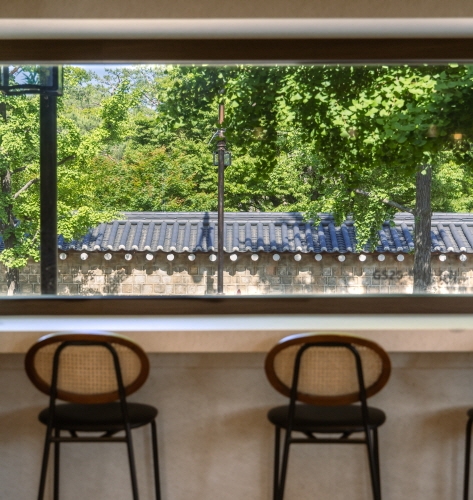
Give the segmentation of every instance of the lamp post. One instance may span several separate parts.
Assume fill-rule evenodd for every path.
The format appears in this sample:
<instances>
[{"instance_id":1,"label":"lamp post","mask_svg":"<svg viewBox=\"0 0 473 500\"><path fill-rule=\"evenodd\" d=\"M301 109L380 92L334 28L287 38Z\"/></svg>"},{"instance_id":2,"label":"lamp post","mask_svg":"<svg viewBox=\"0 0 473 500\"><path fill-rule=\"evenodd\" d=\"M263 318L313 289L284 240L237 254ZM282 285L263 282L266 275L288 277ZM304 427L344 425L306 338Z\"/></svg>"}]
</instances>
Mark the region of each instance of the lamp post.
<instances>
[{"instance_id":1,"label":"lamp post","mask_svg":"<svg viewBox=\"0 0 473 500\"><path fill-rule=\"evenodd\" d=\"M218 138L217 149L214 153L213 164L218 167L218 244L217 255L218 259L217 264L217 294L223 294L223 277L224 255L224 175L224 171L226 167L231 165L231 153L226 150L226 144L225 131L222 127L224 120L224 104L219 104L219 128L216 134Z\"/></svg>"},{"instance_id":2,"label":"lamp post","mask_svg":"<svg viewBox=\"0 0 473 500\"><path fill-rule=\"evenodd\" d=\"M0 90L7 95L39 94L40 100L40 256L41 278L41 293L55 295L57 291L57 152L57 96L62 94L62 67L54 66L27 66L0 66Z\"/></svg>"}]
</instances>

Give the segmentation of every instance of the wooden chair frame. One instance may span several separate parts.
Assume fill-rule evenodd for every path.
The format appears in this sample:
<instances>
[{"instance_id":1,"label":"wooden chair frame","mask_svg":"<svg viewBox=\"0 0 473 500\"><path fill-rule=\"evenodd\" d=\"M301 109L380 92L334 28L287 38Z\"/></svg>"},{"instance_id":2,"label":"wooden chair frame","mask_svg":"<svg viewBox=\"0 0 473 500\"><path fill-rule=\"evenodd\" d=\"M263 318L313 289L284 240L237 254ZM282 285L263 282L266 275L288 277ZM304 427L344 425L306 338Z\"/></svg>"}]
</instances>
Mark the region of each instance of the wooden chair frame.
<instances>
[{"instance_id":1,"label":"wooden chair frame","mask_svg":"<svg viewBox=\"0 0 473 500\"><path fill-rule=\"evenodd\" d=\"M282 459L280 455L281 427L276 426L273 493L273 500L283 500L286 479L290 445L298 443L366 444L367 448L371 480L372 492L374 500L381 500L381 487L377 427L369 425L367 398L380 391L388 381L391 369L391 364L388 356L382 348L373 342L353 336L329 335L299 334L282 339L267 355L265 363L266 374L272 386L279 392L290 398L288 417L284 441ZM309 348L326 347L346 348L354 356L359 389L358 393L341 396L312 396L298 392L299 374L302 356ZM323 438L317 437L311 432L307 432L305 438L292 438L297 400L312 405L335 406L345 405L360 401L364 435L364 439L350 437L356 430L348 428L342 434L340 438ZM291 388L287 387L278 377L274 369L274 361L277 354L284 349L294 345L301 345L295 358ZM375 351L380 357L382 361L382 368L381 373L376 382L369 387L365 387L361 357L356 346L368 347ZM326 433L334 432L327 428Z\"/></svg>"},{"instance_id":2,"label":"wooden chair frame","mask_svg":"<svg viewBox=\"0 0 473 500\"><path fill-rule=\"evenodd\" d=\"M43 500L45 489L50 447L54 443L54 500L59 500L59 474L60 442L125 442L127 445L133 500L139 500L137 480L130 421L127 407L126 396L134 392L144 384L149 372L149 361L143 350L136 344L125 337L105 332L89 332L87 333L68 333L52 334L41 338L29 350L25 359L25 369L30 379L37 388L50 396L49 412L42 463L38 500ZM59 390L57 386L61 353L69 346L101 346L108 350L112 356L118 390L113 392L95 395L87 395L75 394ZM123 420L123 429L108 431L98 437L78 436L75 431L70 431L71 437L60 436L61 429L56 425L55 419L56 403L58 399L80 404L102 404L119 400L120 407ZM119 357L112 343L123 345L129 348L139 356L141 363L141 369L139 375L128 387L124 387ZM37 352L44 346L60 342L54 354L51 384L47 384L38 374L34 365L34 358ZM156 500L161 500L158 457L157 434L156 423L154 419L151 423L153 458ZM120 430L125 430L125 437L113 437Z\"/></svg>"}]
</instances>

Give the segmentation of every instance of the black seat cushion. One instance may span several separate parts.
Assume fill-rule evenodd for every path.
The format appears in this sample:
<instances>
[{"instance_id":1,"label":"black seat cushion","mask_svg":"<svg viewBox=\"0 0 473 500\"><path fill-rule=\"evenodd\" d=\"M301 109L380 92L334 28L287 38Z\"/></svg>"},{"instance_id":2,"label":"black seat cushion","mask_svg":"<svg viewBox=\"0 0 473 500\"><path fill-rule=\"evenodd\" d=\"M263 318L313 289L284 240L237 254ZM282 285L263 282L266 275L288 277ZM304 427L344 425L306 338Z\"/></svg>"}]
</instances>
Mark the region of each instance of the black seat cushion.
<instances>
[{"instance_id":1,"label":"black seat cushion","mask_svg":"<svg viewBox=\"0 0 473 500\"><path fill-rule=\"evenodd\" d=\"M293 429L308 432L335 433L348 431L355 432L363 430L363 424L361 406L357 405L337 406L315 406L303 404L296 404L294 423ZM289 405L272 408L268 413L268 419L275 425L283 428L287 427ZM368 410L369 427L377 427L383 424L386 419L385 413L380 409L369 407Z\"/></svg>"},{"instance_id":2,"label":"black seat cushion","mask_svg":"<svg viewBox=\"0 0 473 500\"><path fill-rule=\"evenodd\" d=\"M55 412L55 421L54 426L64 430L70 430L96 432L118 431L124 428L120 402L114 402L103 404L62 404L56 405ZM157 409L152 406L138 403L127 403L128 413L131 427L136 428L151 423L156 417L158 413ZM40 412L39 417L40 422L47 425L49 417L49 407Z\"/></svg>"}]
</instances>

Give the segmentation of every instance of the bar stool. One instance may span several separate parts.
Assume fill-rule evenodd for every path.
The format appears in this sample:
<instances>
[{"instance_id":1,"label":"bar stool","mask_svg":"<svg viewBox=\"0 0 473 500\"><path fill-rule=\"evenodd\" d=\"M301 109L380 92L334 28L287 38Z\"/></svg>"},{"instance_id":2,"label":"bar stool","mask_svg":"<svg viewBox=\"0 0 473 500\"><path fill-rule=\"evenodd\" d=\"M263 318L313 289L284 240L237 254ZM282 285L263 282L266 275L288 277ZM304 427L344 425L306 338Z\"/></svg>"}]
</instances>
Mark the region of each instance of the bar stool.
<instances>
[{"instance_id":1,"label":"bar stool","mask_svg":"<svg viewBox=\"0 0 473 500\"><path fill-rule=\"evenodd\" d=\"M26 373L36 387L49 396L49 407L40 412L39 419L46 427L46 433L38 498L42 500L44 496L50 446L54 443L54 500L59 500L60 443L85 442L124 442L127 446L133 499L138 500L138 492L131 429L150 424L151 430L156 499L161 500L159 476L156 419L158 412L153 406L127 402L126 397L139 389L145 382L149 373L149 362L144 350L126 337L104 332L52 333L41 338L28 351L25 360ZM65 404L56 404L57 399L69 402ZM93 437L88 433L102 433ZM124 430L124 436L115 436Z\"/></svg>"},{"instance_id":2,"label":"bar stool","mask_svg":"<svg viewBox=\"0 0 473 500\"><path fill-rule=\"evenodd\" d=\"M386 384L390 376L391 366L387 353L374 342L352 336L300 334L284 338L268 353L265 363L265 370L269 381L276 390L290 399L289 404L271 409L268 413L268 419L275 427L275 442L273 500L283 500L290 444L302 443L366 444L367 448L373 496L374 500L381 500L381 492L377 429L386 419L384 412L367 405L367 398L379 392ZM285 432L281 458L280 448L282 428ZM324 437L324 434L340 434L340 437ZM355 433L363 433L364 437L350 437Z\"/></svg>"},{"instance_id":3,"label":"bar stool","mask_svg":"<svg viewBox=\"0 0 473 500\"><path fill-rule=\"evenodd\" d=\"M469 478L470 466L471 444L471 437L473 421L473 408L467 411L468 419L466 429L466 436L465 459L464 482L463 500L468 500L469 494Z\"/></svg>"}]
</instances>

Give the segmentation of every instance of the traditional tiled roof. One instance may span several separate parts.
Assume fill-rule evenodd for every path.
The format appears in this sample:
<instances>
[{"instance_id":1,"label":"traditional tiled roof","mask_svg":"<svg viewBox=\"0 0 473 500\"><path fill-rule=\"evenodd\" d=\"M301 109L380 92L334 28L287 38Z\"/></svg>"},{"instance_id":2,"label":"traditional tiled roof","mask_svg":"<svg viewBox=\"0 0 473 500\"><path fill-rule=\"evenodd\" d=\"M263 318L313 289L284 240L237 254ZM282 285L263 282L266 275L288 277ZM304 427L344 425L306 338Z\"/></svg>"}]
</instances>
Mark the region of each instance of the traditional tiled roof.
<instances>
[{"instance_id":1,"label":"traditional tiled roof","mask_svg":"<svg viewBox=\"0 0 473 500\"><path fill-rule=\"evenodd\" d=\"M101 224L92 229L81 239L67 243L62 236L58 236L58 248L63 251L83 251L92 252L121 251L174 252L178 253L213 252L217 250L217 214L213 212L126 212L123 219ZM225 212L225 252L245 252L356 253L356 234L354 221L349 219L339 226L335 225L333 217L329 214L319 214L320 222L316 226L298 213ZM473 253L473 214L433 213L431 228L432 252ZM386 221L378 232L379 239L376 246L363 248L364 252L395 253L407 253L414 249L414 217L407 213L398 213L393 220L394 226ZM4 248L3 241L0 235L0 252Z\"/></svg>"},{"instance_id":2,"label":"traditional tiled roof","mask_svg":"<svg viewBox=\"0 0 473 500\"><path fill-rule=\"evenodd\" d=\"M102 224L90 230L81 240L68 243L60 236L58 243L62 251L110 252L125 251L180 253L213 252L217 250L217 214L213 212L129 212L124 214L124 219ZM339 226L335 225L333 217L328 214L320 214L320 222L316 224L306 221L301 213L270 213L252 212L227 213L225 215L225 251L229 253L238 252L356 253L356 238L354 221L349 219ZM473 214L434 213L432 221L432 252L473 253ZM414 249L414 217L407 213L399 213L394 219L394 226L387 221L379 231L379 240L374 248L367 247L363 250L384 253L407 253Z\"/></svg>"}]
</instances>

